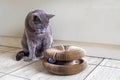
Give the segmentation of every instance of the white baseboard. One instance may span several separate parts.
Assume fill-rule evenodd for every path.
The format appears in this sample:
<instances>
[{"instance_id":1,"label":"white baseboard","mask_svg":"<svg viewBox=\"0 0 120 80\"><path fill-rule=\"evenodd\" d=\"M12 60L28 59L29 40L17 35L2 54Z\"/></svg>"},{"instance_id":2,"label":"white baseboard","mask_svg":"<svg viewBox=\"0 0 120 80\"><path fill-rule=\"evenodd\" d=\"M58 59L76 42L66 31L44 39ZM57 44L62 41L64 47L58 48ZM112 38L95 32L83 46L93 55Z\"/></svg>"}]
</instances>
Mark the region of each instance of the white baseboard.
<instances>
[{"instance_id":1,"label":"white baseboard","mask_svg":"<svg viewBox=\"0 0 120 80\"><path fill-rule=\"evenodd\" d=\"M95 43L81 42L70 41L60 40L54 40L54 45L62 45L60 44L69 45L73 45L78 46L83 48L87 51L86 55L90 56L103 57L107 58L120 59L120 45L109 44ZM14 37L4 36L0 36L0 45L8 46L17 47L21 47L21 37Z\"/></svg>"}]
</instances>

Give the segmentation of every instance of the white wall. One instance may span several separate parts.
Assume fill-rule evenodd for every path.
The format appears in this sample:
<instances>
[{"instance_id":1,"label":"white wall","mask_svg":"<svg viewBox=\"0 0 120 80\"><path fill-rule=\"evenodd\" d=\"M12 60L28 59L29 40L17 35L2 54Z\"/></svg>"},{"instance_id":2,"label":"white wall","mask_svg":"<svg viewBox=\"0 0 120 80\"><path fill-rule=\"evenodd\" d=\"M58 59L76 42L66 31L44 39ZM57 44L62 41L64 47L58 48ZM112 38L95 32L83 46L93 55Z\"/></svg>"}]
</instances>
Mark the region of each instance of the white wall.
<instances>
[{"instance_id":1,"label":"white wall","mask_svg":"<svg viewBox=\"0 0 120 80\"><path fill-rule=\"evenodd\" d=\"M25 17L29 11L36 9L42 9L50 13L52 13L56 15L51 21L52 29L53 27L54 37L56 39L69 40L87 42L96 42L103 43L120 44L120 0L0 0L0 35L15 36L22 36L24 27L24 21Z\"/></svg>"}]
</instances>

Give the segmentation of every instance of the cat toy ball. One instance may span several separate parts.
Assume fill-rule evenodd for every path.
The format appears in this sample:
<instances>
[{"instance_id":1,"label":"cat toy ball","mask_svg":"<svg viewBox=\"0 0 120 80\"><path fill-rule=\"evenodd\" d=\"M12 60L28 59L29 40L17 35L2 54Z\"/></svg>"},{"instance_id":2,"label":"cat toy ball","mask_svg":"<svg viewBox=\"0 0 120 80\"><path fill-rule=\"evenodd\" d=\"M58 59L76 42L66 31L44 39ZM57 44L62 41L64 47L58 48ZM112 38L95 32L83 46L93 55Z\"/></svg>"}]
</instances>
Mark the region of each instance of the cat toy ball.
<instances>
[{"instance_id":1,"label":"cat toy ball","mask_svg":"<svg viewBox=\"0 0 120 80\"><path fill-rule=\"evenodd\" d=\"M84 57L85 51L84 49L74 46L66 45L62 45L58 46L55 46L46 50L46 56L47 58L43 61L43 65L47 71L55 74L64 75L69 75L76 74L84 70L87 66L87 62L83 59L82 58Z\"/></svg>"}]
</instances>

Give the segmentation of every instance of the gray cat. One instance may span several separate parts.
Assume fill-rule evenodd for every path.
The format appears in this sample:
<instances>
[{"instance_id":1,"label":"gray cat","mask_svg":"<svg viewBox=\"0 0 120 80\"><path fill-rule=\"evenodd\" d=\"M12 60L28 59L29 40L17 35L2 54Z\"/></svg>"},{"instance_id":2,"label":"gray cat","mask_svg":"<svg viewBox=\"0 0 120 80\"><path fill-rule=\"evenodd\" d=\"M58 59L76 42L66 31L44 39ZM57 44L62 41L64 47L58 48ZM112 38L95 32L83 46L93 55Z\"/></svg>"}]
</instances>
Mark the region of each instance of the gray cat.
<instances>
[{"instance_id":1,"label":"gray cat","mask_svg":"<svg viewBox=\"0 0 120 80\"><path fill-rule=\"evenodd\" d=\"M45 13L43 10L34 10L36 11L32 11L29 13L28 14L25 20L25 28L21 44L22 44L23 50L23 51L18 52L16 56L16 60L18 61L22 59L23 57L24 61L31 61L35 59L37 58L35 57L41 57L39 58L44 59L45 57L45 50L50 47L52 46L53 41L51 27L49 25L49 19L50 19L55 15Z\"/></svg>"}]
</instances>

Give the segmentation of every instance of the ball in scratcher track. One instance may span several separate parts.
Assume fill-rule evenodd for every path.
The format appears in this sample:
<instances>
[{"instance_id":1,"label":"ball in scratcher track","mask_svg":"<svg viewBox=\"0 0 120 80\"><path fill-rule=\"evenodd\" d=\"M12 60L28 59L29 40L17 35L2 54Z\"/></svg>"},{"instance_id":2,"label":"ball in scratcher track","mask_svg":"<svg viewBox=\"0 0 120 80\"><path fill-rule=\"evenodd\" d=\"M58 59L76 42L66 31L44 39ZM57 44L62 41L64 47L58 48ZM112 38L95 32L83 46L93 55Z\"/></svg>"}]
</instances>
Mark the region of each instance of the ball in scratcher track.
<instances>
[{"instance_id":1,"label":"ball in scratcher track","mask_svg":"<svg viewBox=\"0 0 120 80\"><path fill-rule=\"evenodd\" d=\"M83 59L82 59L84 56L85 50L79 47L67 45L61 45L59 46L55 46L46 50L46 56L47 58L43 61L43 65L47 71L55 74L64 75L70 75L78 73L84 70L87 66L87 62Z\"/></svg>"}]
</instances>

